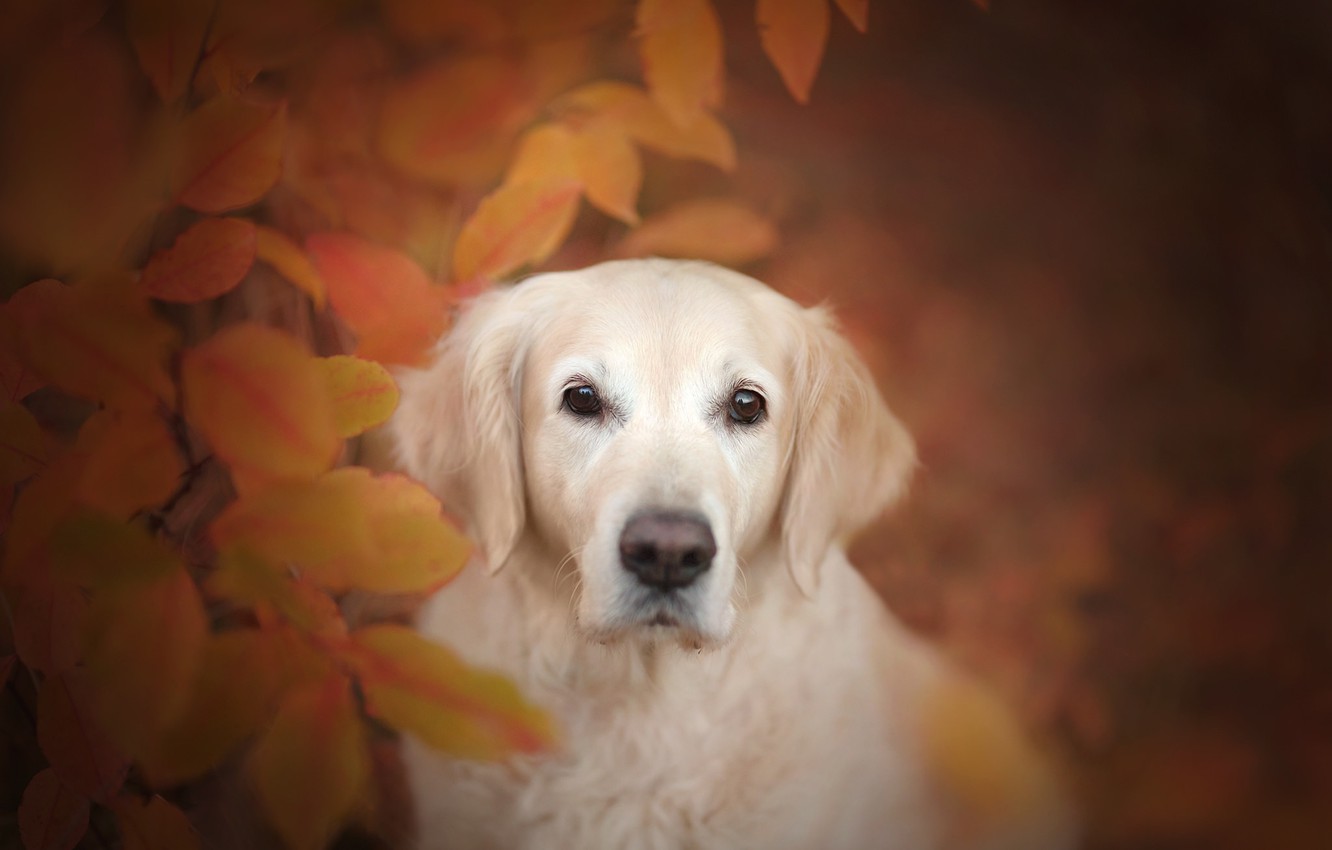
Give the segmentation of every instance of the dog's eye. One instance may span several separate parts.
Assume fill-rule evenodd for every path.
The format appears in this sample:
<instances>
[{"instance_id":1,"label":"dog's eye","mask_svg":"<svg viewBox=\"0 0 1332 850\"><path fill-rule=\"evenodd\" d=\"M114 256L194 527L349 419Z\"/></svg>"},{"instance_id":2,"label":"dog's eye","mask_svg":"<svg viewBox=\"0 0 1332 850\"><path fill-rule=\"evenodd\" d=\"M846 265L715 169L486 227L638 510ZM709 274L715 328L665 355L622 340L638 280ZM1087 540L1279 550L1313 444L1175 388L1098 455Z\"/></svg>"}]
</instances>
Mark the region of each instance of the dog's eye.
<instances>
[{"instance_id":1,"label":"dog's eye","mask_svg":"<svg viewBox=\"0 0 1332 850\"><path fill-rule=\"evenodd\" d=\"M760 394L748 389L741 389L734 392L729 402L729 415L734 421L744 424L752 424L759 419L765 408L765 400Z\"/></svg>"},{"instance_id":2,"label":"dog's eye","mask_svg":"<svg viewBox=\"0 0 1332 850\"><path fill-rule=\"evenodd\" d=\"M564 404L572 412L580 416L592 416L601 412L602 404L597 392L591 386L582 385L568 388L564 394Z\"/></svg>"}]
</instances>

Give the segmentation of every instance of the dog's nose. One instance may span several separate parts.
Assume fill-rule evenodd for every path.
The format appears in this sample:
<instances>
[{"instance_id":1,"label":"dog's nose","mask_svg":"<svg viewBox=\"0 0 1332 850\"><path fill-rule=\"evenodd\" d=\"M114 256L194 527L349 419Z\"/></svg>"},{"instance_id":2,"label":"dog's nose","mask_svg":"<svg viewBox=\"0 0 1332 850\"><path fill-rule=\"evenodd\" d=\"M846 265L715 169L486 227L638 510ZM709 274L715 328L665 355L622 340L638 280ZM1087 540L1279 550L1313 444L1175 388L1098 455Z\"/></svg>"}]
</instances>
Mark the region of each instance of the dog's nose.
<instances>
[{"instance_id":1,"label":"dog's nose","mask_svg":"<svg viewBox=\"0 0 1332 850\"><path fill-rule=\"evenodd\" d=\"M708 523L696 515L665 511L653 511L640 514L630 519L623 529L619 543L622 565L645 585L662 590L687 586L709 568L716 551L716 545Z\"/></svg>"}]
</instances>

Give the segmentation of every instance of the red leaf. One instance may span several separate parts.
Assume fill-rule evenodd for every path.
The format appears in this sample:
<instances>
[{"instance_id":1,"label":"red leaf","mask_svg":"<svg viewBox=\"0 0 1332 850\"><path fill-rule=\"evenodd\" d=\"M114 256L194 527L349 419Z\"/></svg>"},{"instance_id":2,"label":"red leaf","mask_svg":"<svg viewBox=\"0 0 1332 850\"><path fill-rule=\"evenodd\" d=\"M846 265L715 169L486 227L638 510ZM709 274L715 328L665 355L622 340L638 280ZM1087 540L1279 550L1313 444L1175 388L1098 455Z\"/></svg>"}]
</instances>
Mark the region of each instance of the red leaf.
<instances>
[{"instance_id":1,"label":"red leaf","mask_svg":"<svg viewBox=\"0 0 1332 850\"><path fill-rule=\"evenodd\" d=\"M47 437L31 413L22 405L0 400L0 486L9 487L29 477L43 468L47 462Z\"/></svg>"},{"instance_id":2,"label":"red leaf","mask_svg":"<svg viewBox=\"0 0 1332 850\"><path fill-rule=\"evenodd\" d=\"M78 845L88 829L90 804L86 797L72 792L62 784L59 778L51 768L47 768L33 777L24 792L18 811L18 827L25 850L71 850Z\"/></svg>"},{"instance_id":3,"label":"red leaf","mask_svg":"<svg viewBox=\"0 0 1332 850\"><path fill-rule=\"evenodd\" d=\"M417 364L446 327L446 290L431 283L419 266L401 253L349 234L328 233L309 236L306 246L312 260L326 284L330 302L339 315L358 336L357 355L387 364Z\"/></svg>"},{"instance_id":4,"label":"red leaf","mask_svg":"<svg viewBox=\"0 0 1332 850\"><path fill-rule=\"evenodd\" d=\"M23 364L16 354L8 348L13 340L5 340L0 346L0 396L11 402L18 402L33 392L45 386L45 382Z\"/></svg>"},{"instance_id":5,"label":"red leaf","mask_svg":"<svg viewBox=\"0 0 1332 850\"><path fill-rule=\"evenodd\" d=\"M280 231L264 226L257 226L257 258L275 268L280 274L310 297L316 309L323 310L326 294L324 282L309 259L296 243Z\"/></svg>"},{"instance_id":6,"label":"red leaf","mask_svg":"<svg viewBox=\"0 0 1332 850\"><path fill-rule=\"evenodd\" d=\"M44 680L38 696L37 723L38 740L42 750L56 773L67 787L98 802L107 803L116 796L124 782L129 766L128 761L109 740L94 718L86 672L77 667Z\"/></svg>"},{"instance_id":7,"label":"red leaf","mask_svg":"<svg viewBox=\"0 0 1332 850\"><path fill-rule=\"evenodd\" d=\"M183 356L181 369L186 415L210 443L217 455L242 472L277 478L302 478L315 476L332 465L341 446L333 421L331 402L314 358L292 336L257 324L247 323L228 327Z\"/></svg>"},{"instance_id":8,"label":"red leaf","mask_svg":"<svg viewBox=\"0 0 1332 850\"><path fill-rule=\"evenodd\" d=\"M503 185L486 197L460 231L454 252L454 274L457 281L496 280L526 264L540 262L549 256L567 236L577 210L580 186L578 181L535 181Z\"/></svg>"},{"instance_id":9,"label":"red leaf","mask_svg":"<svg viewBox=\"0 0 1332 850\"><path fill-rule=\"evenodd\" d=\"M131 0L126 5L126 28L142 68L165 103L173 103L187 91L195 66L199 59L214 4L202 0Z\"/></svg>"},{"instance_id":10,"label":"red leaf","mask_svg":"<svg viewBox=\"0 0 1332 850\"><path fill-rule=\"evenodd\" d=\"M160 300L181 303L192 303L211 299L230 291L246 276L256 257L257 238L255 225L244 218L202 219L180 235L171 247L154 254L142 272L141 283L147 294Z\"/></svg>"},{"instance_id":11,"label":"red leaf","mask_svg":"<svg viewBox=\"0 0 1332 850\"><path fill-rule=\"evenodd\" d=\"M797 102L804 104L808 102L810 90L821 63L828 36L830 19L828 0L757 0L757 19L763 49L776 67L789 91Z\"/></svg>"},{"instance_id":12,"label":"red leaf","mask_svg":"<svg viewBox=\"0 0 1332 850\"><path fill-rule=\"evenodd\" d=\"M71 583L63 581L30 581L27 585L6 589L12 611L15 650L26 666L50 676L71 669L81 658L81 642L78 629L88 606L83 593Z\"/></svg>"},{"instance_id":13,"label":"red leaf","mask_svg":"<svg viewBox=\"0 0 1332 850\"><path fill-rule=\"evenodd\" d=\"M688 127L710 107L720 104L722 84L722 36L720 22L709 0L639 0L636 18L644 76L654 99L677 126Z\"/></svg>"},{"instance_id":14,"label":"red leaf","mask_svg":"<svg viewBox=\"0 0 1332 850\"><path fill-rule=\"evenodd\" d=\"M617 256L640 256L659 255L709 260L727 265L740 266L766 256L776 248L778 237L775 225L742 203L719 198L683 202L648 218L640 227L630 232L615 250Z\"/></svg>"},{"instance_id":15,"label":"red leaf","mask_svg":"<svg viewBox=\"0 0 1332 850\"><path fill-rule=\"evenodd\" d=\"M186 116L181 128L180 146L171 174L172 195L177 202L202 212L219 213L250 205L261 198L277 181L281 173L283 140L285 136L287 109L285 102L275 106L259 104L219 95Z\"/></svg>"},{"instance_id":16,"label":"red leaf","mask_svg":"<svg viewBox=\"0 0 1332 850\"><path fill-rule=\"evenodd\" d=\"M47 581L46 547L54 530L75 505L74 496L82 470L82 459L77 452L68 452L57 457L37 476L26 484L16 498L11 524L6 534L4 559L0 566L0 576L6 584L45 586Z\"/></svg>"},{"instance_id":17,"label":"red leaf","mask_svg":"<svg viewBox=\"0 0 1332 850\"><path fill-rule=\"evenodd\" d=\"M318 358L318 363L327 383L333 405L335 422L340 437L349 438L358 435L387 421L397 406L399 398L399 389L387 369L375 362L345 355Z\"/></svg>"},{"instance_id":18,"label":"red leaf","mask_svg":"<svg viewBox=\"0 0 1332 850\"><path fill-rule=\"evenodd\" d=\"M123 843L123 850L197 850L201 846L199 836L184 813L161 797L154 795L145 802L133 797L123 796L116 800L114 807L118 827Z\"/></svg>"},{"instance_id":19,"label":"red leaf","mask_svg":"<svg viewBox=\"0 0 1332 850\"><path fill-rule=\"evenodd\" d=\"M295 686L285 696L271 726L252 749L245 767L262 807L289 848L322 848L352 812L367 788L370 761L363 725L352 696L349 681L339 672L330 672L321 679Z\"/></svg>"},{"instance_id":20,"label":"red leaf","mask_svg":"<svg viewBox=\"0 0 1332 850\"><path fill-rule=\"evenodd\" d=\"M65 391L118 408L155 407L159 401L174 404L175 388L164 366L178 339L175 331L153 314L148 302L121 279L91 281L72 287L48 279L26 286L7 303L2 326L13 333L17 351L22 361L44 378Z\"/></svg>"},{"instance_id":21,"label":"red leaf","mask_svg":"<svg viewBox=\"0 0 1332 850\"><path fill-rule=\"evenodd\" d=\"M397 728L415 733L430 744L454 755L467 758L497 758L516 752L535 752L548 748L556 738L550 716L525 701L515 686L502 676L470 668L448 650L405 627L382 624L353 633L353 647L345 656L357 672L371 713Z\"/></svg>"}]
</instances>

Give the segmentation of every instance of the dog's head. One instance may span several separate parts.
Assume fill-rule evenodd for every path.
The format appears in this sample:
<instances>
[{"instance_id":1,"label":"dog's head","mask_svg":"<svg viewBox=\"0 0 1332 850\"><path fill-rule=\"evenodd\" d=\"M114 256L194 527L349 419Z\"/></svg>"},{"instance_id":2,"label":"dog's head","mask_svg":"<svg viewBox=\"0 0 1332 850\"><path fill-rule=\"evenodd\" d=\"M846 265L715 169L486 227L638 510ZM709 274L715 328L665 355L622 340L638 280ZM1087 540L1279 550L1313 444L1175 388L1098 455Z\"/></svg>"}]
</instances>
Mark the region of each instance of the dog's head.
<instances>
[{"instance_id":1,"label":"dog's head","mask_svg":"<svg viewBox=\"0 0 1332 850\"><path fill-rule=\"evenodd\" d=\"M548 571L537 582L571 600L577 628L594 640L673 638L689 646L715 645L728 638L743 600L757 585L793 581L806 596L817 592L821 564L831 547L877 515L899 493L914 462L913 442L884 404L865 368L822 309L805 309L744 275L701 263L651 260L613 262L576 272L543 275L478 298L443 342L431 367L401 375L402 402L391 426L401 464L438 494L448 509L465 520L492 572L520 551L525 564ZM749 575L746 563L786 561L790 577Z\"/></svg>"}]
</instances>

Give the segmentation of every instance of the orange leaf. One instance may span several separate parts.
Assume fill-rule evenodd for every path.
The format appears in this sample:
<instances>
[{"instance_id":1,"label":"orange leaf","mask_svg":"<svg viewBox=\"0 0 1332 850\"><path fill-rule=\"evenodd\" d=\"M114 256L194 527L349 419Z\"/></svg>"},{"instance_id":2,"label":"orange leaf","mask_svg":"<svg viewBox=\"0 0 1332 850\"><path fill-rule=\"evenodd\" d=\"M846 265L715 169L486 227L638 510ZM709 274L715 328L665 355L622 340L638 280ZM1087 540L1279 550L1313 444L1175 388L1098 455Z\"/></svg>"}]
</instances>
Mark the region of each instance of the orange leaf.
<instances>
[{"instance_id":1,"label":"orange leaf","mask_svg":"<svg viewBox=\"0 0 1332 850\"><path fill-rule=\"evenodd\" d=\"M257 238L255 224L243 218L202 219L180 235L171 247L154 254L142 272L141 283L147 294L160 300L181 303L192 303L212 299L233 289L247 274L255 259Z\"/></svg>"},{"instance_id":2,"label":"orange leaf","mask_svg":"<svg viewBox=\"0 0 1332 850\"><path fill-rule=\"evenodd\" d=\"M556 737L550 716L524 700L516 687L502 676L470 668L448 650L406 627L382 624L353 633L353 648L345 656L358 674L370 713L401 730L412 733L445 752L465 758L498 758L516 752L535 752L551 747Z\"/></svg>"},{"instance_id":3,"label":"orange leaf","mask_svg":"<svg viewBox=\"0 0 1332 850\"><path fill-rule=\"evenodd\" d=\"M466 56L446 58L427 65L399 82L385 96L376 138L377 149L386 161L410 176L442 183L484 184L497 175L506 160L509 140L535 113L537 105L523 66L518 60L499 51L487 51Z\"/></svg>"},{"instance_id":4,"label":"orange leaf","mask_svg":"<svg viewBox=\"0 0 1332 850\"><path fill-rule=\"evenodd\" d=\"M198 850L201 846L199 836L184 813L157 794L145 801L129 796L122 796L116 800L114 807L117 823L123 844L123 850Z\"/></svg>"},{"instance_id":5,"label":"orange leaf","mask_svg":"<svg viewBox=\"0 0 1332 850\"><path fill-rule=\"evenodd\" d=\"M424 358L427 350L444 330L447 317L445 311L446 291L432 284L419 266L401 253L349 234L314 234L307 239L306 246L312 260L326 284L330 302L339 315L358 336L357 355L388 364L417 364Z\"/></svg>"},{"instance_id":6,"label":"orange leaf","mask_svg":"<svg viewBox=\"0 0 1332 850\"><path fill-rule=\"evenodd\" d=\"M49 279L25 286L6 306L3 323L12 331L20 359L42 377L66 391L117 408L154 407L160 401L173 405L176 390L164 366L178 339L175 331L153 314L148 302L118 279L88 282L71 287Z\"/></svg>"},{"instance_id":7,"label":"orange leaf","mask_svg":"<svg viewBox=\"0 0 1332 850\"><path fill-rule=\"evenodd\" d=\"M257 258L274 268L291 283L311 297L316 309L323 310L326 295L324 282L308 258L296 243L281 232L269 227L260 225L257 229Z\"/></svg>"},{"instance_id":8,"label":"orange leaf","mask_svg":"<svg viewBox=\"0 0 1332 850\"><path fill-rule=\"evenodd\" d=\"M341 446L333 421L332 407L317 364L296 339L280 331L252 323L230 326L183 355L181 369L186 416L206 438L217 455L240 471L276 478L312 477L331 467Z\"/></svg>"},{"instance_id":9,"label":"orange leaf","mask_svg":"<svg viewBox=\"0 0 1332 850\"><path fill-rule=\"evenodd\" d=\"M622 127L612 120L590 121L574 136L572 150L573 158L589 202L604 212L631 225L638 223L639 218L635 208L643 177L641 158Z\"/></svg>"},{"instance_id":10,"label":"orange leaf","mask_svg":"<svg viewBox=\"0 0 1332 850\"><path fill-rule=\"evenodd\" d=\"M0 486L11 486L27 478L44 467L48 459L46 436L32 414L22 405L0 400Z\"/></svg>"},{"instance_id":11,"label":"orange leaf","mask_svg":"<svg viewBox=\"0 0 1332 850\"><path fill-rule=\"evenodd\" d=\"M90 800L65 788L52 768L46 768L33 777L24 792L18 811L19 832L25 850L71 850L79 844L88 829L90 810Z\"/></svg>"},{"instance_id":12,"label":"orange leaf","mask_svg":"<svg viewBox=\"0 0 1332 850\"><path fill-rule=\"evenodd\" d=\"M465 539L442 518L438 501L420 485L404 476L392 474L374 477L365 468L347 467L329 473L314 481L280 485L242 496L214 521L210 534L220 549L247 551L271 564L291 564L320 585L337 591L352 587L379 592L415 592L435 588L453 576L464 565L470 549Z\"/></svg>"},{"instance_id":13,"label":"orange leaf","mask_svg":"<svg viewBox=\"0 0 1332 850\"><path fill-rule=\"evenodd\" d=\"M763 49L776 67L789 91L797 102L804 104L808 102L810 90L821 63L828 36L830 19L828 0L758 0L756 14Z\"/></svg>"},{"instance_id":14,"label":"orange leaf","mask_svg":"<svg viewBox=\"0 0 1332 850\"><path fill-rule=\"evenodd\" d=\"M71 583L63 581L30 581L23 586L7 588L6 593L12 612L15 650L26 666L50 676L72 668L81 658L81 642L79 638L79 627L88 606L82 592Z\"/></svg>"},{"instance_id":15,"label":"orange leaf","mask_svg":"<svg viewBox=\"0 0 1332 850\"><path fill-rule=\"evenodd\" d=\"M218 95L185 117L181 127L180 145L171 175L172 195L179 203L202 212L218 213L250 205L260 199L277 181L280 175L287 114L286 102L275 106L259 104Z\"/></svg>"},{"instance_id":16,"label":"orange leaf","mask_svg":"<svg viewBox=\"0 0 1332 850\"><path fill-rule=\"evenodd\" d=\"M181 569L180 559L142 529L119 520L85 511L76 511L60 523L53 534L49 549L53 577L59 580L67 580L95 590L141 586L170 577Z\"/></svg>"},{"instance_id":17,"label":"orange leaf","mask_svg":"<svg viewBox=\"0 0 1332 850\"><path fill-rule=\"evenodd\" d=\"M710 107L720 105L722 84L722 36L720 22L709 0L639 0L636 19L644 76L654 99L677 126L688 127Z\"/></svg>"},{"instance_id":18,"label":"orange leaf","mask_svg":"<svg viewBox=\"0 0 1332 850\"><path fill-rule=\"evenodd\" d=\"M389 372L376 362L345 355L337 355L317 360L325 379L333 405L334 419L340 437L349 438L360 434L385 422L397 407L399 396L398 387Z\"/></svg>"},{"instance_id":19,"label":"orange leaf","mask_svg":"<svg viewBox=\"0 0 1332 850\"><path fill-rule=\"evenodd\" d=\"M267 625L273 618L267 606L303 632L328 640L342 639L347 635L347 627L337 603L303 577L294 579L243 549L225 549L218 557L217 568L210 577L207 586L209 593L246 605L255 606L260 624Z\"/></svg>"},{"instance_id":20,"label":"orange leaf","mask_svg":"<svg viewBox=\"0 0 1332 850\"><path fill-rule=\"evenodd\" d=\"M501 186L485 198L463 227L456 242L453 265L455 278L460 281L495 280L526 264L541 262L555 250L568 234L578 207L579 185L577 181L532 181Z\"/></svg>"},{"instance_id":21,"label":"orange leaf","mask_svg":"<svg viewBox=\"0 0 1332 850\"><path fill-rule=\"evenodd\" d=\"M601 81L588 84L561 97L556 105L559 110L586 113L615 121L640 145L671 157L704 161L727 171L733 170L736 162L735 146L728 130L710 114L702 113L687 127L678 127L644 91L626 83Z\"/></svg>"},{"instance_id":22,"label":"orange leaf","mask_svg":"<svg viewBox=\"0 0 1332 850\"><path fill-rule=\"evenodd\" d=\"M11 402L17 402L39 389L45 386L45 382L23 364L16 354L8 349L11 340L5 340L0 346L0 397Z\"/></svg>"},{"instance_id":23,"label":"orange leaf","mask_svg":"<svg viewBox=\"0 0 1332 850\"><path fill-rule=\"evenodd\" d=\"M198 61L214 4L202 0L131 0L126 5L126 26L141 67L164 102L173 103L188 90L195 66Z\"/></svg>"},{"instance_id":24,"label":"orange leaf","mask_svg":"<svg viewBox=\"0 0 1332 850\"><path fill-rule=\"evenodd\" d=\"M122 519L127 519L141 509L161 504L172 494L184 472L184 464L174 440L162 418L154 412L102 410L86 420L79 433L77 448L85 457L76 497L83 504Z\"/></svg>"},{"instance_id":25,"label":"orange leaf","mask_svg":"<svg viewBox=\"0 0 1332 850\"><path fill-rule=\"evenodd\" d=\"M174 721L158 737L153 748L142 754L141 765L152 784L159 786L173 785L196 777L214 767L245 740L256 733L273 709L283 682L282 649L267 632L243 628L207 637L202 650L198 671L185 706Z\"/></svg>"},{"instance_id":26,"label":"orange leaf","mask_svg":"<svg viewBox=\"0 0 1332 850\"><path fill-rule=\"evenodd\" d=\"M862 33L867 32L868 20L868 10L869 0L835 0L836 4L856 29Z\"/></svg>"},{"instance_id":27,"label":"orange leaf","mask_svg":"<svg viewBox=\"0 0 1332 850\"><path fill-rule=\"evenodd\" d=\"M356 807L367 787L370 759L362 723L351 694L349 681L340 673L330 672L323 679L294 686L285 696L269 729L257 742L245 766L263 809L288 847L297 850L316 850L323 847Z\"/></svg>"},{"instance_id":28,"label":"orange leaf","mask_svg":"<svg viewBox=\"0 0 1332 850\"><path fill-rule=\"evenodd\" d=\"M37 714L37 737L43 753L65 786L75 792L104 803L114 798L123 784L130 764L103 732L90 709L92 705L86 671L75 667L44 680L38 695Z\"/></svg>"},{"instance_id":29,"label":"orange leaf","mask_svg":"<svg viewBox=\"0 0 1332 850\"><path fill-rule=\"evenodd\" d=\"M657 255L703 259L734 266L740 266L768 255L776 248L778 235L773 223L739 202L723 199L699 199L678 204L649 218L638 228L630 232L615 250L616 255L621 257Z\"/></svg>"},{"instance_id":30,"label":"orange leaf","mask_svg":"<svg viewBox=\"0 0 1332 850\"><path fill-rule=\"evenodd\" d=\"M46 547L54 530L75 505L74 496L82 470L82 458L77 452L67 452L57 457L37 476L26 484L16 498L11 523L5 538L3 570L0 574L6 584L23 585L44 581L47 573Z\"/></svg>"},{"instance_id":31,"label":"orange leaf","mask_svg":"<svg viewBox=\"0 0 1332 850\"><path fill-rule=\"evenodd\" d=\"M533 181L556 181L578 179L578 172L573 155L573 133L562 124L539 124L525 133L519 144L518 150L505 175L504 183L511 184Z\"/></svg>"}]
</instances>

